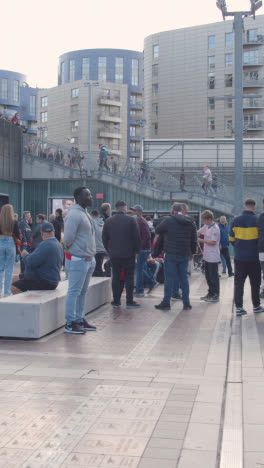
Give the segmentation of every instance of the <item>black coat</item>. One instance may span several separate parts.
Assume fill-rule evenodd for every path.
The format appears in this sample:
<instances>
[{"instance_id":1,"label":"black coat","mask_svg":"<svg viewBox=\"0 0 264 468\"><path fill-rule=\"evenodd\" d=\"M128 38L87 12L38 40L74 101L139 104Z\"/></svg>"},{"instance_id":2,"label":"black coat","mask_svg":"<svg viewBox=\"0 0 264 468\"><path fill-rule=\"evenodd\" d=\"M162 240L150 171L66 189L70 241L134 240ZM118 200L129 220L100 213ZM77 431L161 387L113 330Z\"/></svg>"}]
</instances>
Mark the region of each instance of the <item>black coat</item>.
<instances>
[{"instance_id":1,"label":"black coat","mask_svg":"<svg viewBox=\"0 0 264 468\"><path fill-rule=\"evenodd\" d=\"M196 252L197 242L197 236L196 227L191 217L176 214L165 218L156 228L156 234L163 235L164 237L164 248L165 252L169 254L173 254L181 257L190 256Z\"/></svg>"},{"instance_id":2,"label":"black coat","mask_svg":"<svg viewBox=\"0 0 264 468\"><path fill-rule=\"evenodd\" d=\"M102 234L102 238L104 246L110 257L111 258L127 258L135 256L139 252L140 248L140 236L138 226L136 220L132 217L121 212L120 212L105 221Z\"/></svg>"},{"instance_id":3,"label":"black coat","mask_svg":"<svg viewBox=\"0 0 264 468\"><path fill-rule=\"evenodd\" d=\"M258 246L259 252L262 253L264 252L264 212L262 213L261 213L258 219L258 234L259 232Z\"/></svg>"}]
</instances>

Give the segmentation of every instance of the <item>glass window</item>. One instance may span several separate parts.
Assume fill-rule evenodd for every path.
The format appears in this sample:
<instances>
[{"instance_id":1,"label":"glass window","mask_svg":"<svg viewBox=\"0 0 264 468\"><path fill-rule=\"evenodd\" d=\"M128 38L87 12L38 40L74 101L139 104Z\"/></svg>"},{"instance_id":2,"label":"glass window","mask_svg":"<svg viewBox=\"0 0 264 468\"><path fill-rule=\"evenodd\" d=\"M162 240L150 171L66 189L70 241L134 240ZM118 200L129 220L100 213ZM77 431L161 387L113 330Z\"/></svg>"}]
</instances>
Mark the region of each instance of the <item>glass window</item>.
<instances>
[{"instance_id":1,"label":"glass window","mask_svg":"<svg viewBox=\"0 0 264 468\"><path fill-rule=\"evenodd\" d=\"M159 57L159 45L155 44L157 45L153 45L153 58L155 59Z\"/></svg>"},{"instance_id":2,"label":"glass window","mask_svg":"<svg viewBox=\"0 0 264 468\"><path fill-rule=\"evenodd\" d=\"M77 88L75 88L71 90L71 98L74 99L79 97L79 89Z\"/></svg>"},{"instance_id":3,"label":"glass window","mask_svg":"<svg viewBox=\"0 0 264 468\"><path fill-rule=\"evenodd\" d=\"M154 64L153 66L152 64L152 77L157 77L158 75L158 64Z\"/></svg>"},{"instance_id":4,"label":"glass window","mask_svg":"<svg viewBox=\"0 0 264 468\"><path fill-rule=\"evenodd\" d=\"M41 107L47 107L48 105L48 98L47 96L43 96L42 98L41 96Z\"/></svg>"},{"instance_id":5,"label":"glass window","mask_svg":"<svg viewBox=\"0 0 264 468\"><path fill-rule=\"evenodd\" d=\"M103 89L102 92L103 97L108 98L106 99L110 99L110 89Z\"/></svg>"},{"instance_id":6,"label":"glass window","mask_svg":"<svg viewBox=\"0 0 264 468\"><path fill-rule=\"evenodd\" d=\"M210 89L214 89L215 87L215 73L209 73L208 76L208 88Z\"/></svg>"},{"instance_id":7,"label":"glass window","mask_svg":"<svg viewBox=\"0 0 264 468\"><path fill-rule=\"evenodd\" d=\"M152 134L154 135L158 135L158 123L153 123L152 126Z\"/></svg>"},{"instance_id":8,"label":"glass window","mask_svg":"<svg viewBox=\"0 0 264 468\"><path fill-rule=\"evenodd\" d=\"M225 47L232 47L233 45L233 34L231 31L230 33L226 33L225 36Z\"/></svg>"},{"instance_id":9,"label":"glass window","mask_svg":"<svg viewBox=\"0 0 264 468\"><path fill-rule=\"evenodd\" d=\"M15 101L19 101L19 82L18 80L14 80L13 83L13 100Z\"/></svg>"},{"instance_id":10,"label":"glass window","mask_svg":"<svg viewBox=\"0 0 264 468\"><path fill-rule=\"evenodd\" d=\"M91 79L90 78L90 59L86 57L82 58L82 79L87 80Z\"/></svg>"},{"instance_id":11,"label":"glass window","mask_svg":"<svg viewBox=\"0 0 264 468\"><path fill-rule=\"evenodd\" d=\"M102 81L106 81L106 76L107 58L105 57L98 57L98 79Z\"/></svg>"},{"instance_id":12,"label":"glass window","mask_svg":"<svg viewBox=\"0 0 264 468\"><path fill-rule=\"evenodd\" d=\"M1 96L3 99L7 99L8 97L8 79L6 78L2 78L1 89Z\"/></svg>"},{"instance_id":13,"label":"glass window","mask_svg":"<svg viewBox=\"0 0 264 468\"><path fill-rule=\"evenodd\" d=\"M158 95L158 90L159 86L158 83L156 83L152 85L152 95L153 97L157 97Z\"/></svg>"},{"instance_id":14,"label":"glass window","mask_svg":"<svg viewBox=\"0 0 264 468\"><path fill-rule=\"evenodd\" d=\"M232 66L232 55L231 53L229 54L225 54L225 66L228 67Z\"/></svg>"},{"instance_id":15,"label":"glass window","mask_svg":"<svg viewBox=\"0 0 264 468\"><path fill-rule=\"evenodd\" d=\"M215 47L215 35L212 35L208 36L208 49L214 49Z\"/></svg>"},{"instance_id":16,"label":"glass window","mask_svg":"<svg viewBox=\"0 0 264 468\"><path fill-rule=\"evenodd\" d=\"M132 59L132 71L131 84L134 86L138 86L139 82L139 63L138 59Z\"/></svg>"},{"instance_id":17,"label":"glass window","mask_svg":"<svg viewBox=\"0 0 264 468\"><path fill-rule=\"evenodd\" d=\"M61 84L64 84L65 82L65 64L63 61L61 64Z\"/></svg>"},{"instance_id":18,"label":"glass window","mask_svg":"<svg viewBox=\"0 0 264 468\"><path fill-rule=\"evenodd\" d=\"M70 60L69 69L69 81L71 82L75 80L75 60Z\"/></svg>"},{"instance_id":19,"label":"glass window","mask_svg":"<svg viewBox=\"0 0 264 468\"><path fill-rule=\"evenodd\" d=\"M78 112L78 104L74 104L76 105L71 105L71 113L75 113Z\"/></svg>"},{"instance_id":20,"label":"glass window","mask_svg":"<svg viewBox=\"0 0 264 468\"><path fill-rule=\"evenodd\" d=\"M73 137L70 139L70 143L73 144L78 144L78 137Z\"/></svg>"},{"instance_id":21,"label":"glass window","mask_svg":"<svg viewBox=\"0 0 264 468\"><path fill-rule=\"evenodd\" d=\"M115 60L115 82L119 83L123 83L123 58L121 57L116 57Z\"/></svg>"},{"instance_id":22,"label":"glass window","mask_svg":"<svg viewBox=\"0 0 264 468\"><path fill-rule=\"evenodd\" d=\"M232 98L229 98L229 97L225 99L224 102L224 107L227 109L232 109L233 105L232 102Z\"/></svg>"},{"instance_id":23,"label":"glass window","mask_svg":"<svg viewBox=\"0 0 264 468\"><path fill-rule=\"evenodd\" d=\"M136 126L130 126L130 136L136 136Z\"/></svg>"},{"instance_id":24,"label":"glass window","mask_svg":"<svg viewBox=\"0 0 264 468\"><path fill-rule=\"evenodd\" d=\"M208 106L209 110L215 110L215 98L213 97L209 97L208 100Z\"/></svg>"},{"instance_id":25,"label":"glass window","mask_svg":"<svg viewBox=\"0 0 264 468\"><path fill-rule=\"evenodd\" d=\"M233 85L233 79L232 74L226 74L225 77L225 87L232 87Z\"/></svg>"},{"instance_id":26,"label":"glass window","mask_svg":"<svg viewBox=\"0 0 264 468\"><path fill-rule=\"evenodd\" d=\"M71 123L71 131L74 132L78 131L79 121L77 120L73 121Z\"/></svg>"},{"instance_id":27,"label":"glass window","mask_svg":"<svg viewBox=\"0 0 264 468\"><path fill-rule=\"evenodd\" d=\"M215 56L209 56L208 59L208 65L210 69L215 68Z\"/></svg>"},{"instance_id":28,"label":"glass window","mask_svg":"<svg viewBox=\"0 0 264 468\"><path fill-rule=\"evenodd\" d=\"M41 112L41 121L42 123L47 122L48 117L48 113L46 112Z\"/></svg>"},{"instance_id":29,"label":"glass window","mask_svg":"<svg viewBox=\"0 0 264 468\"><path fill-rule=\"evenodd\" d=\"M212 131L215 130L215 119L213 118L209 118L208 121L208 130Z\"/></svg>"},{"instance_id":30,"label":"glass window","mask_svg":"<svg viewBox=\"0 0 264 468\"><path fill-rule=\"evenodd\" d=\"M225 117L225 129L231 130L232 132L232 118L231 116L229 117Z\"/></svg>"},{"instance_id":31,"label":"glass window","mask_svg":"<svg viewBox=\"0 0 264 468\"><path fill-rule=\"evenodd\" d=\"M130 118L135 119L136 117L136 110L130 110Z\"/></svg>"},{"instance_id":32,"label":"glass window","mask_svg":"<svg viewBox=\"0 0 264 468\"><path fill-rule=\"evenodd\" d=\"M30 98L30 113L31 115L35 115L36 113L36 97L35 95L31 95Z\"/></svg>"},{"instance_id":33,"label":"glass window","mask_svg":"<svg viewBox=\"0 0 264 468\"><path fill-rule=\"evenodd\" d=\"M258 50L250 50L252 51L248 51L244 52L244 65L258 65L259 63L259 55Z\"/></svg>"},{"instance_id":34,"label":"glass window","mask_svg":"<svg viewBox=\"0 0 264 468\"><path fill-rule=\"evenodd\" d=\"M136 105L137 103L136 99L136 95L135 94L131 94L130 97L130 104L132 105Z\"/></svg>"},{"instance_id":35,"label":"glass window","mask_svg":"<svg viewBox=\"0 0 264 468\"><path fill-rule=\"evenodd\" d=\"M257 29L250 29L248 30L247 30L246 34L247 40L247 42L256 42L257 40L257 31L258 33Z\"/></svg>"},{"instance_id":36,"label":"glass window","mask_svg":"<svg viewBox=\"0 0 264 468\"><path fill-rule=\"evenodd\" d=\"M157 103L153 103L152 106L152 115L153 117L157 117L158 115L158 105Z\"/></svg>"}]
</instances>

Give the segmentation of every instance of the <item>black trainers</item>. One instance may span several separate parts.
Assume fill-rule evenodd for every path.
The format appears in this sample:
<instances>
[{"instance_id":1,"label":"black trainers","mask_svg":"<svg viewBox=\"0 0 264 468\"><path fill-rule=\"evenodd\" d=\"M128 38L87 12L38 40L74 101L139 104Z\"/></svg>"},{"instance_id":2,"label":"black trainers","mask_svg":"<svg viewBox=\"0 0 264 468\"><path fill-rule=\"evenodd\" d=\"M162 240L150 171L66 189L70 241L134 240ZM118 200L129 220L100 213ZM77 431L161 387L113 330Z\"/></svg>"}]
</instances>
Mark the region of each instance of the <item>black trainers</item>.
<instances>
[{"instance_id":1,"label":"black trainers","mask_svg":"<svg viewBox=\"0 0 264 468\"><path fill-rule=\"evenodd\" d=\"M254 307L253 310L253 312L257 314L260 313L264 312L264 308L261 306L257 306L259 307Z\"/></svg>"},{"instance_id":2,"label":"black trainers","mask_svg":"<svg viewBox=\"0 0 264 468\"><path fill-rule=\"evenodd\" d=\"M121 306L121 302L117 303L116 304L113 300L111 303L111 304L113 308L119 308Z\"/></svg>"},{"instance_id":3,"label":"black trainers","mask_svg":"<svg viewBox=\"0 0 264 468\"><path fill-rule=\"evenodd\" d=\"M232 277L234 277L234 273L232 272L227 276Z\"/></svg>"},{"instance_id":4,"label":"black trainers","mask_svg":"<svg viewBox=\"0 0 264 468\"><path fill-rule=\"evenodd\" d=\"M174 294L176 295L172 295L171 298L171 299L175 301L179 301L182 300L182 296L179 294Z\"/></svg>"},{"instance_id":5,"label":"black trainers","mask_svg":"<svg viewBox=\"0 0 264 468\"><path fill-rule=\"evenodd\" d=\"M147 294L149 294L155 289L159 286L159 282L157 280L154 285L150 287L148 291L147 290Z\"/></svg>"},{"instance_id":6,"label":"black trainers","mask_svg":"<svg viewBox=\"0 0 264 468\"><path fill-rule=\"evenodd\" d=\"M239 316L246 315L247 313L247 311L242 307L236 307L236 315Z\"/></svg>"},{"instance_id":7,"label":"black trainers","mask_svg":"<svg viewBox=\"0 0 264 468\"><path fill-rule=\"evenodd\" d=\"M170 304L167 304L163 302L159 303L161 304L155 305L155 307L156 309L161 310L170 310L171 308L170 309Z\"/></svg>"},{"instance_id":8,"label":"black trainers","mask_svg":"<svg viewBox=\"0 0 264 468\"><path fill-rule=\"evenodd\" d=\"M211 297L212 297L209 293L208 294L202 297L200 297L200 300L204 300L204 301Z\"/></svg>"},{"instance_id":9,"label":"black trainers","mask_svg":"<svg viewBox=\"0 0 264 468\"><path fill-rule=\"evenodd\" d=\"M260 299L264 299L264 289L260 294Z\"/></svg>"},{"instance_id":10,"label":"black trainers","mask_svg":"<svg viewBox=\"0 0 264 468\"><path fill-rule=\"evenodd\" d=\"M209 298L204 299L206 302L215 303L219 302L219 296L215 295L211 296L207 297Z\"/></svg>"},{"instance_id":11,"label":"black trainers","mask_svg":"<svg viewBox=\"0 0 264 468\"><path fill-rule=\"evenodd\" d=\"M71 324L66 324L64 328L64 333L75 334L85 334L86 332L86 330L80 325L76 322L72 322Z\"/></svg>"},{"instance_id":12,"label":"black trainers","mask_svg":"<svg viewBox=\"0 0 264 468\"><path fill-rule=\"evenodd\" d=\"M86 331L96 331L96 327L90 324L84 319L83 320L83 321L78 324Z\"/></svg>"},{"instance_id":13,"label":"black trainers","mask_svg":"<svg viewBox=\"0 0 264 468\"><path fill-rule=\"evenodd\" d=\"M131 303L127 303L126 308L128 309L137 308L141 308L142 306L136 302L134 301Z\"/></svg>"},{"instance_id":14,"label":"black trainers","mask_svg":"<svg viewBox=\"0 0 264 468\"><path fill-rule=\"evenodd\" d=\"M192 305L189 303L185 303L183 306L183 310L188 310L192 309Z\"/></svg>"}]
</instances>

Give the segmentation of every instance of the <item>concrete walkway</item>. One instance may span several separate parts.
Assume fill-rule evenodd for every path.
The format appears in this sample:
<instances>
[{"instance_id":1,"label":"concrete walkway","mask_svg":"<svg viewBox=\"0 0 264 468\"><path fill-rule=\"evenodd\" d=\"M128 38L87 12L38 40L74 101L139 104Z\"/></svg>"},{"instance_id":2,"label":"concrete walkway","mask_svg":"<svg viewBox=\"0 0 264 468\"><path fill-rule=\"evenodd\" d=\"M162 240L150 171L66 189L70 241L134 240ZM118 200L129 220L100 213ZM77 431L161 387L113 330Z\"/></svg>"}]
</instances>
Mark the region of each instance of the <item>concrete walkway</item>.
<instances>
[{"instance_id":1,"label":"concrete walkway","mask_svg":"<svg viewBox=\"0 0 264 468\"><path fill-rule=\"evenodd\" d=\"M162 298L163 286L158 287L149 297L139 300L144 307L140 310L113 310L108 304L89 316L89 321L97 325L97 332L89 332L84 336L63 335L63 329L38 341L0 341L0 467L11 468L118 468L234 468L259 468L264 465L264 382L263 355L264 315L254 317L247 284L244 305L248 312L247 316L236 318L232 313L233 279L221 277L221 303L209 304L199 301L200 296L208 291L202 273L195 273L191 279L191 301L194 308L190 311L182 311L181 303L175 302L170 312L157 311L154 307Z\"/></svg>"}]
</instances>

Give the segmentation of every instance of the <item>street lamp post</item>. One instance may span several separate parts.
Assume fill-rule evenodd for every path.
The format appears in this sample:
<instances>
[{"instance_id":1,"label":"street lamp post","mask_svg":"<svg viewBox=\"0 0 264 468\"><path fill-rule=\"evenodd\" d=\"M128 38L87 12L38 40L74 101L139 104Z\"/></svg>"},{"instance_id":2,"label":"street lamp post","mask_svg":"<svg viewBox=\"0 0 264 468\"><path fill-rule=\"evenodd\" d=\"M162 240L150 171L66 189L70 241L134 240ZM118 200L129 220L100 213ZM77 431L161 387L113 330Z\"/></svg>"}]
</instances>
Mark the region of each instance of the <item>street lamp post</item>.
<instances>
[{"instance_id":1,"label":"street lamp post","mask_svg":"<svg viewBox=\"0 0 264 468\"><path fill-rule=\"evenodd\" d=\"M234 82L235 92L235 130L234 128L235 136L235 214L238 215L241 211L243 200L243 63L242 59L243 55L242 53L243 49L243 18L246 16L252 16L255 20L255 11L262 6L262 1L250 0L251 6L251 11L228 12L225 0L218 0L216 3L217 7L221 10L224 21L226 16L230 16L234 17L234 41L235 45L234 50L234 68L235 78Z\"/></svg>"}]
</instances>

